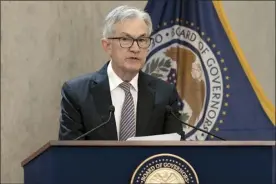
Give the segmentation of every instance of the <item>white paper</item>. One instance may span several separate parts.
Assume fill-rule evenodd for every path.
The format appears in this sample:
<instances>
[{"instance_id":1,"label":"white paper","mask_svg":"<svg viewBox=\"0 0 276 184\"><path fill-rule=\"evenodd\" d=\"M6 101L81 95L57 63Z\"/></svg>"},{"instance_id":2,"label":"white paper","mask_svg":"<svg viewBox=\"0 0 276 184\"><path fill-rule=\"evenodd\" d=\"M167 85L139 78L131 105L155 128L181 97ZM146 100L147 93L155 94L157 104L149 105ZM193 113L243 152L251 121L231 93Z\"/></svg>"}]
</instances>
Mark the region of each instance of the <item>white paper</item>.
<instances>
[{"instance_id":1,"label":"white paper","mask_svg":"<svg viewBox=\"0 0 276 184\"><path fill-rule=\"evenodd\" d=\"M150 136L136 137L132 137L126 140L129 141L180 141L182 136L177 133L169 133L171 134L166 134L156 135Z\"/></svg>"}]
</instances>

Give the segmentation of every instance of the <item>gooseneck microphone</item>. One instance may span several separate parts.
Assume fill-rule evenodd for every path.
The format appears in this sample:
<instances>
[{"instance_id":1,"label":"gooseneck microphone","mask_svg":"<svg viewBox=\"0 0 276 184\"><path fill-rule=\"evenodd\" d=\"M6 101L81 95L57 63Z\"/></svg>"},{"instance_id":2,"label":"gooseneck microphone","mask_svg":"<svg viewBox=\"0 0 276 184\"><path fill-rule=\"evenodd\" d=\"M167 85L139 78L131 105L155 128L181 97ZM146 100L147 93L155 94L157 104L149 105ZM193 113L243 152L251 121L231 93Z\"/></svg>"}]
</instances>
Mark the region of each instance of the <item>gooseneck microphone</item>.
<instances>
[{"instance_id":1,"label":"gooseneck microphone","mask_svg":"<svg viewBox=\"0 0 276 184\"><path fill-rule=\"evenodd\" d=\"M73 140L78 140L91 133L103 126L109 122L111 118L113 113L114 113L115 109L116 108L112 105L110 105L109 108L109 115L108 120L102 123L96 127L92 129L78 137Z\"/></svg>"},{"instance_id":2,"label":"gooseneck microphone","mask_svg":"<svg viewBox=\"0 0 276 184\"><path fill-rule=\"evenodd\" d=\"M175 115L171 106L167 105L166 107L166 111L173 115L173 116L183 124L184 124L192 128L203 132L209 135L211 135L221 140L225 140L224 141L226 140L213 134L202 129L196 127L184 122L181 120Z\"/></svg>"}]
</instances>

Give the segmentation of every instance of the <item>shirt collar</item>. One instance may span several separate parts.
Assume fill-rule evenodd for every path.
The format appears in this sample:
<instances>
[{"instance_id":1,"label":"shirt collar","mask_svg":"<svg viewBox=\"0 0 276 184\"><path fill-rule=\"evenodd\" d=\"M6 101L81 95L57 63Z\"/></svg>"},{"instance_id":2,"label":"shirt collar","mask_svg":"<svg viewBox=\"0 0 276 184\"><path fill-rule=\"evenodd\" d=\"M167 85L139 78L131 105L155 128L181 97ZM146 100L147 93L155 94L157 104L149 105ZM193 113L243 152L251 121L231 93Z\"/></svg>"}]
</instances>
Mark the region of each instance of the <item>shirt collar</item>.
<instances>
[{"instance_id":1,"label":"shirt collar","mask_svg":"<svg viewBox=\"0 0 276 184\"><path fill-rule=\"evenodd\" d=\"M111 60L108 65L107 70L107 74L109 79L110 91L111 91L117 88L123 81L114 71L111 65L112 61L113 60ZM134 90L138 91L138 77L139 73L137 73L133 79L129 82Z\"/></svg>"}]
</instances>

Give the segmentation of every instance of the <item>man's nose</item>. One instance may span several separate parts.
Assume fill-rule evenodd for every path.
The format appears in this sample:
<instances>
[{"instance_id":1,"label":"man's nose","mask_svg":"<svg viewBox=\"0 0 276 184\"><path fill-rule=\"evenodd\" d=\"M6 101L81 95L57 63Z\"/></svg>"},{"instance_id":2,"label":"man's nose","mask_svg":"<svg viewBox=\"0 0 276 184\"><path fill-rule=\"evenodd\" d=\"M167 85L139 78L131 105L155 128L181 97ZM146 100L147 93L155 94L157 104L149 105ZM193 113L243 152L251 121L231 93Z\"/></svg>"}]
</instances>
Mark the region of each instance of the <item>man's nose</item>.
<instances>
[{"instance_id":1,"label":"man's nose","mask_svg":"<svg viewBox=\"0 0 276 184\"><path fill-rule=\"evenodd\" d=\"M132 46L130 48L131 51L135 52L139 52L140 50L140 48L137 42L138 41L134 41Z\"/></svg>"}]
</instances>

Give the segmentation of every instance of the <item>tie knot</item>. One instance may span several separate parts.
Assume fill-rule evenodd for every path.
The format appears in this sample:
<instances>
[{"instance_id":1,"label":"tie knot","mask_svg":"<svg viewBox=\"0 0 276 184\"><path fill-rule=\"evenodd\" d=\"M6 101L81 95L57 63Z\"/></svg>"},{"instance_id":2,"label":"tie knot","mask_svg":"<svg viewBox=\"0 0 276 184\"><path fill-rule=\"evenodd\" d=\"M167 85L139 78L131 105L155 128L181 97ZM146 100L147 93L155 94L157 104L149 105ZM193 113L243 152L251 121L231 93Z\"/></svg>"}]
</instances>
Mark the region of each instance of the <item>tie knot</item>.
<instances>
[{"instance_id":1,"label":"tie knot","mask_svg":"<svg viewBox=\"0 0 276 184\"><path fill-rule=\"evenodd\" d=\"M119 85L121 89L122 88L125 92L130 92L130 88L131 84L127 82L123 82Z\"/></svg>"}]
</instances>

